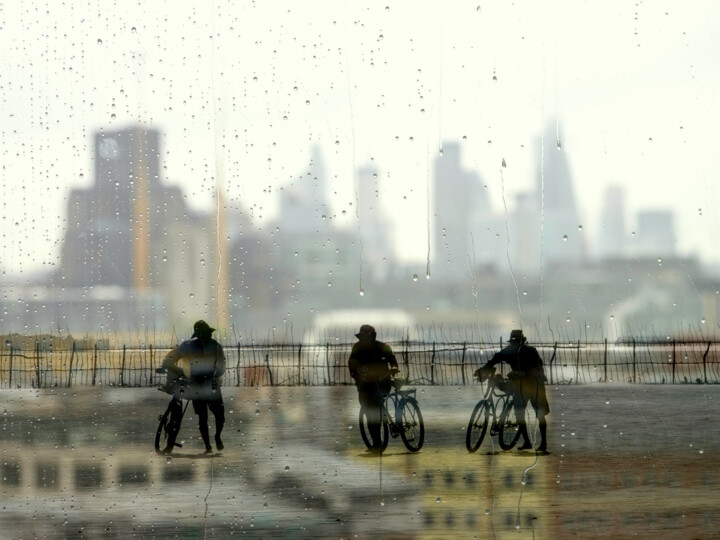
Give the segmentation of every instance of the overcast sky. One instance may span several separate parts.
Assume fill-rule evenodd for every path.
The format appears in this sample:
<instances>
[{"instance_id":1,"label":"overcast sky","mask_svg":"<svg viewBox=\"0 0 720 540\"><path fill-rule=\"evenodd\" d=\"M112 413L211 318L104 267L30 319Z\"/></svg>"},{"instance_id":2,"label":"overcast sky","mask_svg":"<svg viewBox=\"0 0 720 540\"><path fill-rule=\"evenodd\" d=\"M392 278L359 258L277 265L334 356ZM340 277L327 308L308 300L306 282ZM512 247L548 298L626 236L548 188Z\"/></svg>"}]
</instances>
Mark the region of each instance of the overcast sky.
<instances>
[{"instance_id":1,"label":"overcast sky","mask_svg":"<svg viewBox=\"0 0 720 540\"><path fill-rule=\"evenodd\" d=\"M445 141L459 141L466 166L480 173L497 211L502 211L502 187L511 205L513 193L533 189L540 166L538 140L546 127L545 152L556 151L556 131L571 164L583 228L591 245L596 233L602 196L606 186L618 183L626 187L630 228L639 209L672 209L676 215L680 250L720 263L714 232L720 229L717 178L720 162L715 132L720 122L719 4L715 2L475 2L235 2L143 2L95 2L58 4L28 0L0 6L0 151L2 155L2 239L0 264L8 273L31 272L57 263L69 190L92 184L91 135L97 129L117 130L138 122L163 131L164 181L182 186L193 208L211 208L217 169L222 170L230 203L251 209L259 225L277 212L278 191L308 170L311 145L321 145L332 184L331 202L339 224L353 225L353 169L374 160L384 208L397 220L398 248L402 259L423 261L427 250L427 209L429 172ZM501 186L500 163L507 162Z\"/></svg>"}]
</instances>

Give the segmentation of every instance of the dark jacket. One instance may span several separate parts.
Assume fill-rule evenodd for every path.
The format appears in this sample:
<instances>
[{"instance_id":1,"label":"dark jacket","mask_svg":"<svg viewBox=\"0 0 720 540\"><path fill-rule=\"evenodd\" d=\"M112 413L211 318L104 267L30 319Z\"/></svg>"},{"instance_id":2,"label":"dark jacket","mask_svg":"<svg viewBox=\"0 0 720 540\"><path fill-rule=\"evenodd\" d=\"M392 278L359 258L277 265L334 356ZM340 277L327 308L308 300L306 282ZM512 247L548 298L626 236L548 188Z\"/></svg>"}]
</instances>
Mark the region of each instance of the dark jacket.
<instances>
[{"instance_id":1,"label":"dark jacket","mask_svg":"<svg viewBox=\"0 0 720 540\"><path fill-rule=\"evenodd\" d=\"M544 378L543 362L537 350L533 347L525 344L511 343L493 356L493 357L486 365L486 367L492 367L501 362L507 363L510 367L512 372L517 376L531 378L535 378L539 375Z\"/></svg>"},{"instance_id":2,"label":"dark jacket","mask_svg":"<svg viewBox=\"0 0 720 540\"><path fill-rule=\"evenodd\" d=\"M390 346L382 342L376 340L368 343L360 341L354 344L351 354L349 358L348 365L351 375L356 382L378 382L389 378L390 374L390 368L397 368L398 365L394 354Z\"/></svg>"}]
</instances>

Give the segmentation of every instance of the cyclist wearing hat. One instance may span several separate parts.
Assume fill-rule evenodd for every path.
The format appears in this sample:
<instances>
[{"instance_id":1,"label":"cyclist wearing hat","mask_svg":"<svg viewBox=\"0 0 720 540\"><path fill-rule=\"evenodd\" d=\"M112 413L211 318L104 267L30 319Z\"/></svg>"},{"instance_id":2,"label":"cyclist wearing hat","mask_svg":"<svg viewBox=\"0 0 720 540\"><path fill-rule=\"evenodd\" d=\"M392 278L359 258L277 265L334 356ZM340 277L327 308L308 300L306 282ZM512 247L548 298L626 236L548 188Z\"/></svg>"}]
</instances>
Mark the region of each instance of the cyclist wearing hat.
<instances>
[{"instance_id":1,"label":"cyclist wearing hat","mask_svg":"<svg viewBox=\"0 0 720 540\"><path fill-rule=\"evenodd\" d=\"M385 343L376 340L376 330L370 325L361 325L360 331L355 335L359 341L353 345L352 351L348 363L348 367L357 387L360 403L365 412L374 449L379 449L381 445L380 426L380 419L382 403L382 394L391 391L391 376L398 372L398 365L394 354L390 346Z\"/></svg>"},{"instance_id":2,"label":"cyclist wearing hat","mask_svg":"<svg viewBox=\"0 0 720 540\"><path fill-rule=\"evenodd\" d=\"M525 450L532 449L527 430L525 415L527 401L531 403L536 413L541 437L541 442L536 451L547 454L547 444L546 437L547 425L546 416L550 411L545 386L546 379L543 366L543 362L537 350L533 347L526 344L527 339L521 330L512 330L507 347L496 353L490 361L478 371L485 371L501 362L507 363L511 369L508 378L512 384L514 395L515 411L518 424L518 430L524 441L518 450Z\"/></svg>"},{"instance_id":3,"label":"cyclist wearing hat","mask_svg":"<svg viewBox=\"0 0 720 540\"><path fill-rule=\"evenodd\" d=\"M170 376L178 376L183 374L183 369L178 365L178 361L183 359L189 372L190 387L181 397L192 400L193 408L199 419L199 429L206 448L205 453L211 453L212 449L209 438L208 417L208 409L214 414L216 427L215 440L217 450L223 450L224 446L220 437L224 424L224 405L221 392L221 380L225 367L225 358L222 346L212 338L212 333L216 330L208 325L205 321L199 320L194 325L194 331L190 340L184 342L167 354L162 365L168 372ZM169 453L172 449L175 438L171 435L165 452ZM174 412L171 416L171 427L173 423ZM176 406L181 410L180 400Z\"/></svg>"}]
</instances>

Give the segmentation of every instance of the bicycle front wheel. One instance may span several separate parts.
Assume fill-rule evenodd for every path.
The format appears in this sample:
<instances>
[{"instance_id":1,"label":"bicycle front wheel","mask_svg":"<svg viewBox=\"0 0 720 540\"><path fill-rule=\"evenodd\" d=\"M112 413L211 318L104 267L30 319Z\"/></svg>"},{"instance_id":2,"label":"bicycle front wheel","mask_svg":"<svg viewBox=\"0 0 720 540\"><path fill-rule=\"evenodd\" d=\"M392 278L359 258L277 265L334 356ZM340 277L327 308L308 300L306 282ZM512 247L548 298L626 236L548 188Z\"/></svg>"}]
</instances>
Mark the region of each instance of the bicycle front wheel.
<instances>
[{"instance_id":1,"label":"bicycle front wheel","mask_svg":"<svg viewBox=\"0 0 720 540\"><path fill-rule=\"evenodd\" d=\"M489 403L485 400L481 400L476 405L473 411L467 428L466 437L466 446L468 451L472 453L478 450L487 432L489 421Z\"/></svg>"},{"instance_id":2,"label":"bicycle front wheel","mask_svg":"<svg viewBox=\"0 0 720 540\"><path fill-rule=\"evenodd\" d=\"M416 452L420 450L424 441L424 422L417 401L411 397L405 397L399 404L396 416L396 423L400 430L400 434L404 444L412 452Z\"/></svg>"},{"instance_id":3,"label":"bicycle front wheel","mask_svg":"<svg viewBox=\"0 0 720 540\"><path fill-rule=\"evenodd\" d=\"M159 453L167 447L168 438L169 436L168 425L170 416L172 409L172 405L169 405L164 414L159 416L159 425L156 433L154 446L157 453Z\"/></svg>"},{"instance_id":4,"label":"bicycle front wheel","mask_svg":"<svg viewBox=\"0 0 720 540\"><path fill-rule=\"evenodd\" d=\"M373 446L373 442L371 437L366 415L363 407L361 407L359 414L359 420L360 432L364 443L369 450L376 450ZM381 439L380 444L380 452L384 451L387 447L389 440L389 428L387 423L384 419L380 427L380 435Z\"/></svg>"},{"instance_id":5,"label":"bicycle front wheel","mask_svg":"<svg viewBox=\"0 0 720 540\"><path fill-rule=\"evenodd\" d=\"M501 413L498 424L499 434L499 444L503 450L511 450L515 445L519 437L519 427L515 413L514 400L512 399L507 399Z\"/></svg>"}]
</instances>

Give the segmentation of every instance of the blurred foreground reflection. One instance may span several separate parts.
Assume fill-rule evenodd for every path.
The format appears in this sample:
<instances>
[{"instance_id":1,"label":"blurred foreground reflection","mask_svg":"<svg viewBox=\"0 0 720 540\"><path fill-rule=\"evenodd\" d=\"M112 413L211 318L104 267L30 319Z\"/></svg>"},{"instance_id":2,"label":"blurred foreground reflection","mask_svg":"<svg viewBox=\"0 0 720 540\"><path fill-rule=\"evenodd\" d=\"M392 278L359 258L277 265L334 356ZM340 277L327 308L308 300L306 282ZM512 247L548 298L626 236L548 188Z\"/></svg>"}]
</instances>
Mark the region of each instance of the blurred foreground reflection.
<instances>
[{"instance_id":1,"label":"blurred foreground reflection","mask_svg":"<svg viewBox=\"0 0 720 540\"><path fill-rule=\"evenodd\" d=\"M357 427L358 405L354 386L224 388L226 407L225 451L207 456L190 406L178 438L183 444L171 457L157 455L152 446L159 415L167 408L167 395L148 388L88 388L0 391L3 418L0 436L2 451L0 487L3 537L82 537L119 538L129 536L227 537L231 533L248 537L425 538L454 536L491 538L638 537L678 536L699 538L716 536L720 523L714 500L720 476L719 430L707 429L720 412L720 388L713 386L591 386L548 387L554 410L548 418L551 455L537 457L532 453L502 452L487 439L475 455L465 450L465 427L480 392L476 387L418 387L417 395L426 421L426 442L419 454L408 453L399 439L393 439L381 459L366 452ZM530 435L539 436L533 417L529 419Z\"/></svg>"}]
</instances>

